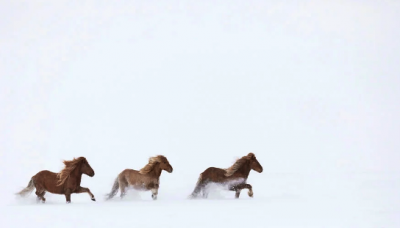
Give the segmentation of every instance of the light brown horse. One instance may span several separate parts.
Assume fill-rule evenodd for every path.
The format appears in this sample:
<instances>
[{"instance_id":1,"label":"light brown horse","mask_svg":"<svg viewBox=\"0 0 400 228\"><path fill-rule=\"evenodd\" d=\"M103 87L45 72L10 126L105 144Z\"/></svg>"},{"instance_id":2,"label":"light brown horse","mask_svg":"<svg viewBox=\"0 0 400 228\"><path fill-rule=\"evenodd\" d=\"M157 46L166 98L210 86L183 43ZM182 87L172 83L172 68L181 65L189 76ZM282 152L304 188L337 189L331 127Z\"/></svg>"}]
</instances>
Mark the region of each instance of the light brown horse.
<instances>
[{"instance_id":1,"label":"light brown horse","mask_svg":"<svg viewBox=\"0 0 400 228\"><path fill-rule=\"evenodd\" d=\"M253 153L249 153L248 155L244 156L236 161L232 166L226 169L211 167L207 168L204 172L201 173L195 188L193 192L190 196L190 198L196 198L201 191L203 198L207 198L208 192L207 185L213 183L221 185L227 188L229 191L236 191L235 198L239 198L242 189L247 188L249 197L253 197L253 193L252 186L246 183L250 172L252 169L262 174L263 168L258 161Z\"/></svg>"},{"instance_id":2,"label":"light brown horse","mask_svg":"<svg viewBox=\"0 0 400 228\"><path fill-rule=\"evenodd\" d=\"M32 192L35 187L36 189L37 200L38 202L42 201L44 203L46 199L44 197L46 191L55 194L64 194L66 198L66 203L71 203L71 193L88 193L90 196L92 201L95 201L95 197L88 188L85 188L80 186L82 174L85 174L92 177L96 174L89 164L85 157L80 157L69 161L63 161L65 167L60 173L56 173L46 170L41 171L32 177L27 187L16 194L24 197L25 196Z\"/></svg>"},{"instance_id":3,"label":"light brown horse","mask_svg":"<svg viewBox=\"0 0 400 228\"><path fill-rule=\"evenodd\" d=\"M148 164L144 167L138 171L131 169L126 169L121 172L115 180L111 192L106 196L106 200L108 200L115 196L119 188L121 193L120 197L122 198L125 196L126 192L128 186L132 186L136 190L142 191L146 191L151 190L153 200L156 200L157 198L159 186L159 178L161 174L162 170L172 173L173 169L166 157L161 155L150 158Z\"/></svg>"}]
</instances>

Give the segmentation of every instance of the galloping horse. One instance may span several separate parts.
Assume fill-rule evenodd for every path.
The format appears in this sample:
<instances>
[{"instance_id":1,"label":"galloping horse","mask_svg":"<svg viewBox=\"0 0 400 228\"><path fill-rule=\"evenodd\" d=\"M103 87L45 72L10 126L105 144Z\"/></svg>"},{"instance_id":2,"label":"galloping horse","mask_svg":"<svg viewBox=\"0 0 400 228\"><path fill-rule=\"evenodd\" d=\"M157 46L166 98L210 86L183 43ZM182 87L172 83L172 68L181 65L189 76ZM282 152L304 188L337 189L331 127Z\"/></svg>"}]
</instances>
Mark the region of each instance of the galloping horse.
<instances>
[{"instance_id":1,"label":"galloping horse","mask_svg":"<svg viewBox=\"0 0 400 228\"><path fill-rule=\"evenodd\" d=\"M207 185L211 183L221 184L231 191L236 191L235 198L239 198L241 190L245 188L249 189L248 194L251 197L253 197L252 185L246 183L249 174L252 169L262 174L263 168L258 161L253 153L250 153L246 156L244 156L236 161L232 166L226 169L211 167L207 168L203 173L201 173L195 188L193 192L190 196L192 198L196 198L201 191L203 198L207 198L208 194Z\"/></svg>"},{"instance_id":2,"label":"galloping horse","mask_svg":"<svg viewBox=\"0 0 400 228\"><path fill-rule=\"evenodd\" d=\"M106 200L108 200L115 196L119 188L121 192L121 199L125 196L127 187L132 185L135 190L146 191L151 190L153 200L156 200L157 198L159 186L159 178L161 174L162 170L172 173L173 169L166 157L161 155L150 158L148 164L144 167L138 171L131 169L126 169L121 172L115 180L111 192L106 196Z\"/></svg>"},{"instance_id":3,"label":"galloping horse","mask_svg":"<svg viewBox=\"0 0 400 228\"><path fill-rule=\"evenodd\" d=\"M27 187L15 194L22 196L25 196L33 191L34 188L36 188L37 201L42 201L44 204L46 199L45 200L44 196L47 191L54 194L64 194L66 198L66 203L71 203L71 193L88 193L90 196L92 201L95 201L95 197L88 188L85 188L80 186L82 175L83 174L93 177L95 174L94 170L91 167L85 157L80 157L69 161L63 161L65 167L60 173L56 173L46 170L41 171L32 177Z\"/></svg>"}]
</instances>

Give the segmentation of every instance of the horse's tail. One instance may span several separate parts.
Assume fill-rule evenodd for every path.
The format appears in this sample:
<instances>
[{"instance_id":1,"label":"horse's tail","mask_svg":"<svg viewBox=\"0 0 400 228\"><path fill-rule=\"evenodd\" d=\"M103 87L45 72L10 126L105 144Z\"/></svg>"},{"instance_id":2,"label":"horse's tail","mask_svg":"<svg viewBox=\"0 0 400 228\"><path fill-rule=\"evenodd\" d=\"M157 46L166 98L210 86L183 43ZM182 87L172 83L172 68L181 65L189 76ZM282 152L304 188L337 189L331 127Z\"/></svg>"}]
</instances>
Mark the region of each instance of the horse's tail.
<instances>
[{"instance_id":1,"label":"horse's tail","mask_svg":"<svg viewBox=\"0 0 400 228\"><path fill-rule=\"evenodd\" d=\"M119 178L117 177L114 182L113 186L110 193L106 195L106 200L108 200L114 197L116 194L119 188Z\"/></svg>"},{"instance_id":2,"label":"horse's tail","mask_svg":"<svg viewBox=\"0 0 400 228\"><path fill-rule=\"evenodd\" d=\"M31 179L28 184L26 188L22 189L20 192L16 193L16 195L20 195L20 196L24 197L32 192L34 188L35 188L33 179L31 177Z\"/></svg>"},{"instance_id":3,"label":"horse's tail","mask_svg":"<svg viewBox=\"0 0 400 228\"><path fill-rule=\"evenodd\" d=\"M197 196L200 192L202 189L203 185L202 181L203 182L202 174L201 173L196 184L195 188L192 193L189 197L192 198L198 197Z\"/></svg>"}]
</instances>

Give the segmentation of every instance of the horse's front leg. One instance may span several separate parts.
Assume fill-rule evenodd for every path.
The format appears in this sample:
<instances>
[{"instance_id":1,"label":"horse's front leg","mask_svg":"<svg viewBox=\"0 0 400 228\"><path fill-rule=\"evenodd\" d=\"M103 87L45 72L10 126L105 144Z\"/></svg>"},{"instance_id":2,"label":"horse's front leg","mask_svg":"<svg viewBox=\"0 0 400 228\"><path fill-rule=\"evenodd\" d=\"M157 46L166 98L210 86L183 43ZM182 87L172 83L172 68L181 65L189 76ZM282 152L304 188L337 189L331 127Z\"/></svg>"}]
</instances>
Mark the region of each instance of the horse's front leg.
<instances>
[{"instance_id":1,"label":"horse's front leg","mask_svg":"<svg viewBox=\"0 0 400 228\"><path fill-rule=\"evenodd\" d=\"M159 186L158 184L152 184L147 187L150 187L152 194L152 198L153 200L157 200L157 198Z\"/></svg>"},{"instance_id":2,"label":"horse's front leg","mask_svg":"<svg viewBox=\"0 0 400 228\"><path fill-rule=\"evenodd\" d=\"M248 189L248 193L249 197L253 197L253 193L252 186L249 184L241 184L240 188L243 189L245 188Z\"/></svg>"},{"instance_id":3,"label":"horse's front leg","mask_svg":"<svg viewBox=\"0 0 400 228\"><path fill-rule=\"evenodd\" d=\"M252 186L249 184L245 184L245 187L243 187L248 189L248 193L249 197L253 197L253 193Z\"/></svg>"},{"instance_id":4,"label":"horse's front leg","mask_svg":"<svg viewBox=\"0 0 400 228\"><path fill-rule=\"evenodd\" d=\"M241 186L239 185L235 186L233 186L228 189L231 191L235 191L236 193L235 194L235 198L239 198L241 190L243 189L239 187Z\"/></svg>"},{"instance_id":5,"label":"horse's front leg","mask_svg":"<svg viewBox=\"0 0 400 228\"><path fill-rule=\"evenodd\" d=\"M158 190L158 188L155 188L151 189L152 194L152 198L153 200L157 200Z\"/></svg>"},{"instance_id":6,"label":"horse's front leg","mask_svg":"<svg viewBox=\"0 0 400 228\"><path fill-rule=\"evenodd\" d=\"M235 198L239 198L241 190L245 188L247 188L249 190L248 193L249 197L253 197L253 195L252 186L249 184L238 184L240 185L233 186L228 190L235 191L236 191Z\"/></svg>"},{"instance_id":7,"label":"horse's front leg","mask_svg":"<svg viewBox=\"0 0 400 228\"><path fill-rule=\"evenodd\" d=\"M91 192L89 188L80 187L80 185L77 190L76 189L75 193L88 193L91 198L92 201L96 201L94 196Z\"/></svg>"},{"instance_id":8,"label":"horse's front leg","mask_svg":"<svg viewBox=\"0 0 400 228\"><path fill-rule=\"evenodd\" d=\"M71 203L71 189L69 189L65 190L65 194L64 192L66 198L66 202L67 204Z\"/></svg>"}]
</instances>

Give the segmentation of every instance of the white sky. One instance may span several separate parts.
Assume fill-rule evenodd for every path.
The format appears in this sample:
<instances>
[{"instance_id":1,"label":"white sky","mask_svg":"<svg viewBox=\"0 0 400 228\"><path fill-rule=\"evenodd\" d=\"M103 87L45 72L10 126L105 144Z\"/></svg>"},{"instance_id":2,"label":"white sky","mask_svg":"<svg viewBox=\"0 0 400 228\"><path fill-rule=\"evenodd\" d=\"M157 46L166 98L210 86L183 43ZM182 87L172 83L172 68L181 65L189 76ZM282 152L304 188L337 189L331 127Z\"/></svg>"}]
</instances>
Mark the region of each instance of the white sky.
<instances>
[{"instance_id":1,"label":"white sky","mask_svg":"<svg viewBox=\"0 0 400 228\"><path fill-rule=\"evenodd\" d=\"M3 174L22 164L37 171L37 163L48 169L61 167L59 160L83 155L100 165L111 160L123 168L138 157L138 164L151 155L164 154L176 163L191 161L197 169L210 166L229 166L234 158L253 152L258 156L266 172L394 171L398 169L400 142L399 99L400 71L400 1L185 1L131 1L107 3L96 1L1 1L0 6L0 130L0 163ZM177 166L177 170L190 168Z\"/></svg>"}]
</instances>

